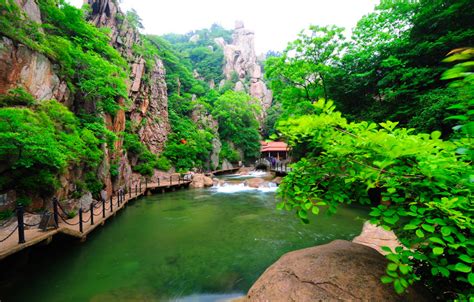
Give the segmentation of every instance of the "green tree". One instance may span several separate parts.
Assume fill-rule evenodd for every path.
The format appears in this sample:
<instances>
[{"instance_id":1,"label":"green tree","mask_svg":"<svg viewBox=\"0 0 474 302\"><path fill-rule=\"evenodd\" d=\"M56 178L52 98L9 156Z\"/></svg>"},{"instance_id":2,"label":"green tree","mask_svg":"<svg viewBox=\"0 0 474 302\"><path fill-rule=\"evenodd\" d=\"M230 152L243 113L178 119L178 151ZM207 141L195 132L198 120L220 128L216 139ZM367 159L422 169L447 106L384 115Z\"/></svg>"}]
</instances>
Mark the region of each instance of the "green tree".
<instances>
[{"instance_id":1,"label":"green tree","mask_svg":"<svg viewBox=\"0 0 474 302\"><path fill-rule=\"evenodd\" d=\"M221 139L233 142L235 146L243 151L246 158L254 158L258 156L260 147L260 136L258 130L259 125L256 117L260 112L261 109L257 101L253 99L248 95L242 92L236 92L228 90L216 100L212 114L219 121L219 134Z\"/></svg>"},{"instance_id":2,"label":"green tree","mask_svg":"<svg viewBox=\"0 0 474 302\"><path fill-rule=\"evenodd\" d=\"M371 212L372 221L396 232L401 243L409 249L383 249L389 252L387 258L390 262L382 282L392 283L396 292L401 293L412 283L420 279L436 294L443 299L466 298L473 295L474 276L472 269L474 253L473 243L472 206L474 184L470 178L474 172L472 165L457 154L460 143L440 140L440 131L435 131L430 134L412 134L413 130L396 127L398 123L388 121L378 124L369 122L349 123L335 108L332 102L321 100L314 104L319 113L314 115L306 115L280 122L278 129L292 146L303 143L310 147L305 157L292 166L292 172L285 177L279 189L279 194L283 200L277 207L295 211L304 222L308 222L308 213L318 214L321 207L327 207L330 213L335 213L338 205L355 203L370 204L368 190L374 190L381 195L381 199L371 201L376 203Z\"/></svg>"},{"instance_id":3,"label":"green tree","mask_svg":"<svg viewBox=\"0 0 474 302\"><path fill-rule=\"evenodd\" d=\"M22 197L29 196L33 193L47 198L54 193L59 184L58 177L68 167L72 165L82 165L86 170L96 168L104 156L100 147L101 139L97 137L87 128L79 129L79 121L75 115L62 105L55 101L44 101L33 109L23 108L0 108L0 161L1 165L0 176L0 192L13 189Z\"/></svg>"}]
</instances>

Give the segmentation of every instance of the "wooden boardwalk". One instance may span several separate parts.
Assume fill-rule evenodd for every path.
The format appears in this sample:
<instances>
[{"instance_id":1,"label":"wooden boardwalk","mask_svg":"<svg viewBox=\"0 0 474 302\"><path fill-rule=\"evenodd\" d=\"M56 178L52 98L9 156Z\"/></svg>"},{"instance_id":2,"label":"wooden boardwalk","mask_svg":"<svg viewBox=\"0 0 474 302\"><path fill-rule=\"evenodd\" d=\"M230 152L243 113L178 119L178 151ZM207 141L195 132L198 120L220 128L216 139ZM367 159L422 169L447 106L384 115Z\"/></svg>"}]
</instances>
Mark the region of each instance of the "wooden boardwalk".
<instances>
[{"instance_id":1,"label":"wooden boardwalk","mask_svg":"<svg viewBox=\"0 0 474 302\"><path fill-rule=\"evenodd\" d=\"M116 196L106 201L105 206L100 202L92 206L92 210L84 211L82 215L82 233L80 230L79 215L67 220L59 219L58 228L49 229L48 231L43 231L38 228L25 229L24 233L25 237L25 243L19 243L18 230L5 241L0 243L0 260L31 246L41 243L49 243L55 235L59 233L74 237L84 241L90 233L100 226L104 225L107 220L112 217L126 206L129 201L134 200L141 196L148 194L148 192L159 191L163 192L170 189L172 190L189 186L192 181L179 179L180 180L164 180L157 183L150 183L140 189L136 187L138 189L125 193L119 203L119 198ZM11 227L10 231L0 230L0 239L5 237L11 233Z\"/></svg>"},{"instance_id":2,"label":"wooden boardwalk","mask_svg":"<svg viewBox=\"0 0 474 302\"><path fill-rule=\"evenodd\" d=\"M234 167L236 168L229 169L217 170L206 173L207 174L219 175L233 172L237 172L241 167Z\"/></svg>"}]
</instances>

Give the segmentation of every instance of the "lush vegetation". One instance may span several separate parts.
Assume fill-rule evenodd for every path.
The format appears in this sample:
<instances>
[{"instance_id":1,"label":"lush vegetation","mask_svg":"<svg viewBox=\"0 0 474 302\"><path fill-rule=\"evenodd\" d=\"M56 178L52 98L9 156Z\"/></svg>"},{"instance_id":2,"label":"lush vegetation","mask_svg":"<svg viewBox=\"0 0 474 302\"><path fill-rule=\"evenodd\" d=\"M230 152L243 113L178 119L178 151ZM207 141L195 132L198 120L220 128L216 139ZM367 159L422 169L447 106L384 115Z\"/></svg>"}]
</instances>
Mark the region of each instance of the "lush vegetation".
<instances>
[{"instance_id":1,"label":"lush vegetation","mask_svg":"<svg viewBox=\"0 0 474 302\"><path fill-rule=\"evenodd\" d=\"M39 3L43 21L42 26L29 20L13 1L5 0L0 3L4 13L0 19L1 33L45 55L59 66L58 74L66 81L73 96L82 100L84 106L78 106L76 116L60 105L53 102L45 102L35 106L31 96L13 89L10 95L2 96L2 106L26 106L30 108L3 108L8 119L1 121L9 124L2 129L5 141L4 147L12 154L0 157L8 163L2 175L1 190L14 189L21 194L34 192L44 196L52 194L58 185L58 177L64 170L72 165L82 165L85 177L85 189L97 193L102 189L102 185L96 178L94 171L103 158L103 152L99 146L106 142L112 152L116 136L106 128L103 119L97 117L101 112L113 115L120 109L117 98L128 98L125 84L127 67L125 62L117 51L109 45L109 39L106 32L93 26L85 20L83 12L61 1L43 1ZM15 152L20 152L21 156L16 156ZM28 156L30 151L34 156ZM16 146L16 151L11 147Z\"/></svg>"},{"instance_id":2,"label":"lush vegetation","mask_svg":"<svg viewBox=\"0 0 474 302\"><path fill-rule=\"evenodd\" d=\"M340 110L351 120L371 120L380 122L386 119L397 120L402 125L414 128L420 132L442 131L444 137L452 132L453 121L444 119L449 116L446 108L453 104L458 97L458 91L447 86L446 82L440 79L442 73L449 68L449 64L440 64L447 53L456 48L474 45L474 30L472 24L472 12L474 8L472 1L466 0L457 1L441 0L432 1L423 0L419 1L382 1L375 11L363 17L354 29L350 41L341 37L341 29L331 26L324 27L312 26L307 30L302 32L297 40L289 44L288 48L279 56L271 57L266 64L266 75L275 94L275 104L282 104L285 109L282 116L310 113L313 109L309 104L320 98L333 99Z\"/></svg>"},{"instance_id":3,"label":"lush vegetation","mask_svg":"<svg viewBox=\"0 0 474 302\"><path fill-rule=\"evenodd\" d=\"M80 120L64 106L55 101L44 101L29 108L21 107L5 107L0 109L0 161L2 168L0 172L0 186L1 190L14 189L23 203L28 203L28 198L33 191L41 197L48 197L59 187L58 174L64 172L68 168L75 165L83 165L85 171L96 168L102 159L103 153L99 146L106 138L98 136L92 131L85 127L80 127ZM91 185L88 190L94 191ZM16 100L19 96L13 95Z\"/></svg>"},{"instance_id":4,"label":"lush vegetation","mask_svg":"<svg viewBox=\"0 0 474 302\"><path fill-rule=\"evenodd\" d=\"M412 282L422 282L439 299L472 299L474 280L472 265L474 261L473 220L473 127L474 85L472 73L473 50L464 46L473 45L474 33L472 29L472 1L383 1L375 12L362 18L355 29L351 43L346 43L341 34L341 28L312 26L301 34L282 54L268 59L266 65L266 76L270 80L277 106L274 111L279 117L272 116L275 127L267 126L268 131L285 139L292 145L294 159L293 170L283 181L279 189L282 200L277 207L293 210L302 221L307 222L309 213L319 214L321 207L327 207L329 213L335 213L340 204L360 203L372 206L372 222L395 231L405 248L387 249L389 263L382 282L392 284L398 293L403 293ZM336 111L336 105L343 113Z\"/></svg>"},{"instance_id":5,"label":"lush vegetation","mask_svg":"<svg viewBox=\"0 0 474 302\"><path fill-rule=\"evenodd\" d=\"M76 166L83 170L83 177L76 182L77 196L88 190L98 194L104 185L97 178L97 170L105 155L104 150L106 145L111 159L109 171L113 181L119 178L118 163L121 150L115 150L115 140L123 140L123 146L134 171L147 176L153 175L155 169L168 171L173 166L179 171L185 171L195 168L209 169L209 156L213 148L212 143L226 127L214 126L210 123L198 123L191 117L197 113L212 120L211 113L213 106L221 98L221 92L210 88L209 81L219 82L222 78L223 52L213 39L221 37L229 43L231 32L217 25L184 35L144 36L132 49L133 54L145 58L146 68L142 83L149 84L150 73L158 57L165 63L169 102L169 116L172 130L162 155L153 154L141 140L138 134L140 126L127 121L124 133L112 133L105 125L104 116L114 117L120 109L127 111L129 107L127 84L130 65L117 50L110 46L109 29L96 27L85 20L91 10L86 6L80 10L61 0L47 0L39 2L42 24L31 21L13 0L1 0L0 33L38 52L43 54L56 64L58 76L66 82L74 102L73 113L52 101L37 103L33 97L21 89L12 89L9 94L0 96L0 107L7 119L2 121L2 172L0 184L1 193L14 188L21 196L34 192L44 197L52 194L58 187L59 176L66 170ZM240 113L232 117L246 119L235 127L245 126L253 129L243 129L242 135L235 129L226 134L225 140L237 139L243 143L242 150L246 156L253 157L259 137L253 116L245 116ZM116 20L120 26L130 26L134 31L143 28L140 17L132 10L125 14L117 13ZM224 142L221 161L225 158L233 162L241 159L233 144ZM226 111L232 111L231 107L226 107L221 104L217 113L223 121ZM59 109L64 111L62 118L57 117ZM251 99L242 95L241 102ZM246 107L254 112L254 104ZM36 152L45 148L44 154ZM30 152L36 156L27 156Z\"/></svg>"},{"instance_id":6,"label":"lush vegetation","mask_svg":"<svg viewBox=\"0 0 474 302\"><path fill-rule=\"evenodd\" d=\"M42 26L30 20L19 8L13 0L2 0L0 4L2 11L0 33L45 55L58 66L58 74L66 81L73 98L79 100L75 106L76 112L72 113L65 107L54 101L44 101L37 103L32 96L21 89L12 89L9 94L0 96L2 114L1 127L2 153L0 157L2 164L0 191L13 189L21 196L20 201L34 194L44 197L50 196L59 186L58 177L68 168L80 167L83 172L83 180L78 180L77 187L79 191L86 190L98 194L104 185L97 178L97 169L104 156L101 146L106 143L110 152L115 152L113 145L118 136L107 129L101 114L115 115L121 107L117 101L121 98L127 100L126 80L127 66L125 61L115 49L109 45L109 38L106 31L96 28L85 20L83 11L73 7L62 1L40 1L39 6L43 20Z\"/></svg>"},{"instance_id":7,"label":"lush vegetation","mask_svg":"<svg viewBox=\"0 0 474 302\"><path fill-rule=\"evenodd\" d=\"M211 88L206 81L211 79L217 81L222 78L223 52L212 40L216 37L227 37L230 33L215 25L210 30L206 29L182 35L167 35L163 38L155 36L148 36L148 41L158 49L159 56L163 59L167 74L167 83L169 99L169 115L172 133L168 138L166 149L164 154L179 171L189 170L193 168L209 169L209 156L212 151L212 141L216 136L223 140L224 146L220 154L221 160L226 159L233 163L246 158L255 158L258 154L259 142L258 125L254 116L260 111L248 95L241 93L236 93L223 89L219 91ZM213 116L218 122L218 132L209 125L193 121L191 117L194 113L203 116ZM198 58L193 57L194 51L208 53L212 47L212 54L204 55ZM243 153L245 158L241 158L238 152L234 148L239 148ZM197 34L200 38L194 42L189 39ZM193 70L197 70L199 75L193 74ZM234 147L224 141L233 142ZM208 69L200 68L203 63Z\"/></svg>"},{"instance_id":8,"label":"lush vegetation","mask_svg":"<svg viewBox=\"0 0 474 302\"><path fill-rule=\"evenodd\" d=\"M236 92L228 90L216 100L212 113L222 127L219 128L220 137L224 140L232 142L242 150L246 158L257 158L260 151L260 136L258 130L258 122L255 116L260 113L261 109L258 101L254 100L248 95L242 92Z\"/></svg>"},{"instance_id":9,"label":"lush vegetation","mask_svg":"<svg viewBox=\"0 0 474 302\"><path fill-rule=\"evenodd\" d=\"M222 38L227 42L231 42L231 31L225 29L217 24L213 24L209 29L203 29L190 32L184 35L168 34L162 37L175 46L175 49L179 52L182 57L188 59L192 66L192 70L196 70L200 78L208 82L211 81L218 83L223 79L223 71L224 58L222 50L215 42L214 39L218 38Z\"/></svg>"}]
</instances>

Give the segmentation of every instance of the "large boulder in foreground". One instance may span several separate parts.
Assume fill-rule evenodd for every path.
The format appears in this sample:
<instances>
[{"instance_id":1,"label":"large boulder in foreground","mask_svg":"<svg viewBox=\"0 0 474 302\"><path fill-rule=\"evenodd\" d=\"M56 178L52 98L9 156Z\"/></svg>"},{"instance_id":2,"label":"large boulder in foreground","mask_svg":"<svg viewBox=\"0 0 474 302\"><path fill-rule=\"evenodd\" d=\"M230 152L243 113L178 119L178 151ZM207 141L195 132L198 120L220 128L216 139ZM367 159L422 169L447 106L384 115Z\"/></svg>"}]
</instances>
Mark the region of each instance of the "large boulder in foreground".
<instances>
[{"instance_id":1,"label":"large boulder in foreground","mask_svg":"<svg viewBox=\"0 0 474 302\"><path fill-rule=\"evenodd\" d=\"M366 246L342 240L336 240L328 244L291 252L284 255L264 272L249 291L247 297L248 301L343 301L427 301L429 297L424 290L411 288L404 296L396 295L392 285L383 285L379 279L384 275L387 262L385 258L375 250Z\"/></svg>"}]
</instances>

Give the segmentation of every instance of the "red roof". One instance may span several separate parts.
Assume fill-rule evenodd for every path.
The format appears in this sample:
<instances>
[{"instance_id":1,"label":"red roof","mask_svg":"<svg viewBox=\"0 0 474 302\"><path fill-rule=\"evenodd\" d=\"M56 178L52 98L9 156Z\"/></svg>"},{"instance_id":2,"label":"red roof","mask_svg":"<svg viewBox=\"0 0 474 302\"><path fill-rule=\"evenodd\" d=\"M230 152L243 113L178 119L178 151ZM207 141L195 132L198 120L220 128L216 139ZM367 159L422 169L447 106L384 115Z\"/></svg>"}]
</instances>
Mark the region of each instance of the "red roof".
<instances>
[{"instance_id":1,"label":"red roof","mask_svg":"<svg viewBox=\"0 0 474 302\"><path fill-rule=\"evenodd\" d=\"M289 151L288 146L286 143L282 142L267 142L261 141L261 147L260 152L280 151Z\"/></svg>"}]
</instances>

